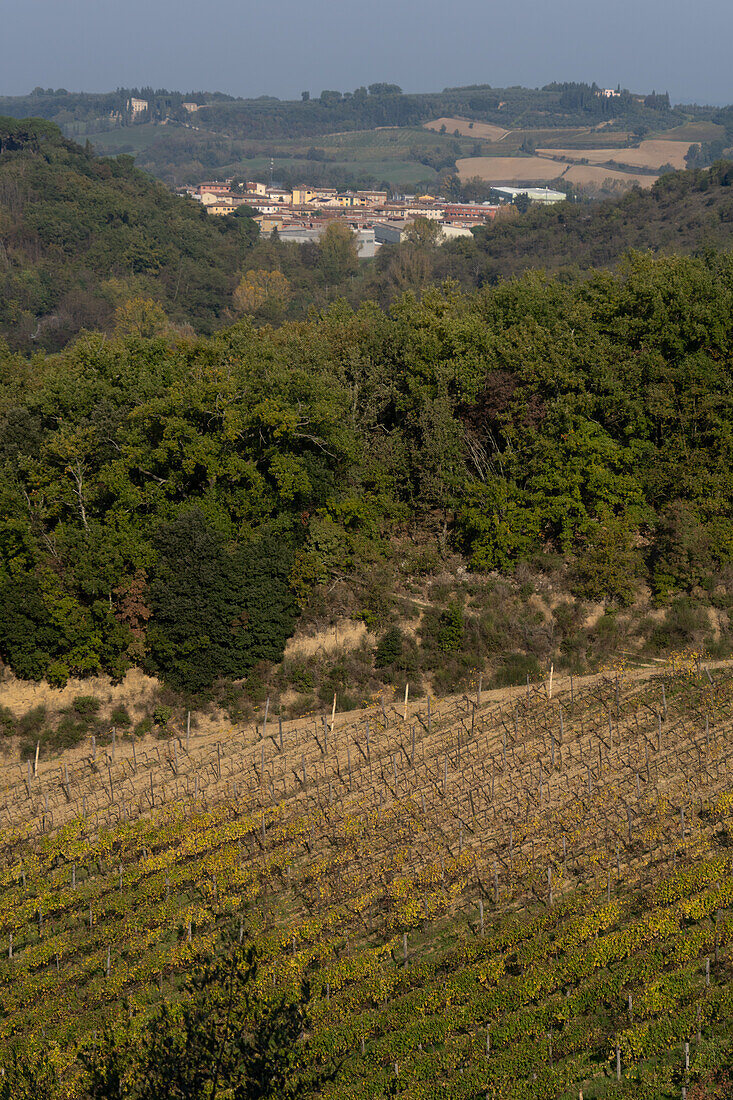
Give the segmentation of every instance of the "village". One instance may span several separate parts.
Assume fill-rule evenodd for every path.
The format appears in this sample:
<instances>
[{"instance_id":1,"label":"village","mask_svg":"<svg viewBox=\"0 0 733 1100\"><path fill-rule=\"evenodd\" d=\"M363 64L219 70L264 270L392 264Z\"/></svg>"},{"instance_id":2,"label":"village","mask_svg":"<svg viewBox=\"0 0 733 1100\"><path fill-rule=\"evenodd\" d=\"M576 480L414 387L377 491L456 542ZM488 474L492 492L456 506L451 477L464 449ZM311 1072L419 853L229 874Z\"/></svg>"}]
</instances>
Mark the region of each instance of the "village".
<instances>
[{"instance_id":1,"label":"village","mask_svg":"<svg viewBox=\"0 0 733 1100\"><path fill-rule=\"evenodd\" d=\"M472 229L492 222L496 217L515 212L517 199L525 195L524 203L548 205L566 200L566 193L543 187L520 187L498 186L492 189L496 201L480 203L459 203L428 194L416 195L391 195L387 190L338 190L334 188L302 186L291 190L252 181L240 184L231 179L210 181L179 190L203 204L209 214L217 216L231 215L243 206L254 212L252 216L265 236L276 232L281 240L300 244L318 241L329 223L335 218L341 219L356 233L360 258L372 258L383 243L399 243L416 218L427 218L439 225L438 243L461 237L470 237Z\"/></svg>"}]
</instances>

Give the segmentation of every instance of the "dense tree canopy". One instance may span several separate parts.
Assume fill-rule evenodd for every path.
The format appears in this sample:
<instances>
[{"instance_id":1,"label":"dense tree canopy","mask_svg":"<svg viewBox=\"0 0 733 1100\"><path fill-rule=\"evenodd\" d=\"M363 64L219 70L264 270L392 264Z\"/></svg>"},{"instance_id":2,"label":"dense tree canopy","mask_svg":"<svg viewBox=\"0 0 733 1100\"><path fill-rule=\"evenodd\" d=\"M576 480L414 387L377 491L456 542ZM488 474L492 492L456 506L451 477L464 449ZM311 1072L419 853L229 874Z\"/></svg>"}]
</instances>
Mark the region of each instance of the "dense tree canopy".
<instances>
[{"instance_id":1,"label":"dense tree canopy","mask_svg":"<svg viewBox=\"0 0 733 1100\"><path fill-rule=\"evenodd\" d=\"M383 558L396 524L408 521L436 532L443 546L459 548L474 568L508 570L551 547L570 563L577 558L580 590L625 602L638 577L647 577L660 594L712 583L733 554L733 409L729 365L733 340L733 263L728 255L659 259L633 253L616 273L601 272L570 285L537 274L465 294L452 284L401 298L386 313L367 303L356 311L339 302L311 321L257 329L242 321L212 339L178 335L84 335L62 353L29 361L5 351L1 361L0 653L21 675L54 679L141 662L176 683L201 688L218 676L241 676L259 659L276 660L296 620L295 597L303 604L312 588Z\"/></svg>"}]
</instances>

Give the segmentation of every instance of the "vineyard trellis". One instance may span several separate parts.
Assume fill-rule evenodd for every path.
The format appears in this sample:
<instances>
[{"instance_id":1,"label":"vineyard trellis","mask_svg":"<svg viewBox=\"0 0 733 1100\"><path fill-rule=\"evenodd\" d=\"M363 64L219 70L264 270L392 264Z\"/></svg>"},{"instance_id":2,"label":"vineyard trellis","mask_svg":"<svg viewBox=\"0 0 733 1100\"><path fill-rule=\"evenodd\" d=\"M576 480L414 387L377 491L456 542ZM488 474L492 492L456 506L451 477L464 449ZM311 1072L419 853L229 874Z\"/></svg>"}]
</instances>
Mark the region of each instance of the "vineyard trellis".
<instances>
[{"instance_id":1,"label":"vineyard trellis","mask_svg":"<svg viewBox=\"0 0 733 1100\"><path fill-rule=\"evenodd\" d=\"M63 762L4 766L0 774L0 852L0 934L8 945L0 971L0 1040L18 1030L73 1031L64 1006L70 985L83 989L86 1005L107 1012L124 995L142 1011L149 988L174 980L217 935L222 920L241 912L256 897L272 983L284 983L316 963L322 976L324 1008L315 1040L329 1050L362 1050L348 1013L337 1014L334 999L352 987L380 990L373 1008L358 1017L371 1040L362 1058L365 1066L384 1046L404 1077L418 1047L443 1043L441 1027L422 1006L414 1044L400 1030L398 1051L379 1032L378 1007L436 963L435 936L446 921L462 921L472 934L462 950L461 982L474 981L460 1016L467 1046L455 1067L441 1047L441 1071L472 1081L466 1060L479 1039L470 1020L489 1017L491 1075L509 1071L510 1060L537 1054L518 1040L529 1008L503 1003L498 981L507 971L507 950L532 952L515 963L536 992L518 995L526 1004L581 978L588 998L597 961L560 962L558 943L588 942L622 973L625 959L676 939L684 916L701 926L681 941L679 989L698 984L708 991L695 1023L698 1029L731 1007L709 976L733 935L733 869L718 842L733 809L729 774L733 752L733 679L727 671L711 675L693 664L643 681L610 674L583 685L530 685L497 699L488 693L434 700L286 723L267 719L212 740L180 735L157 743L114 740ZM638 991L614 1045L627 1064L641 1058L650 1046L648 997ZM569 1081L580 1074L584 1051L568 1051L566 1028L555 1036L551 1065ZM630 888L651 892L656 907L648 920L624 909ZM522 913L539 911L555 935L554 948L528 933ZM445 982L436 982L430 996L443 998Z\"/></svg>"}]
</instances>

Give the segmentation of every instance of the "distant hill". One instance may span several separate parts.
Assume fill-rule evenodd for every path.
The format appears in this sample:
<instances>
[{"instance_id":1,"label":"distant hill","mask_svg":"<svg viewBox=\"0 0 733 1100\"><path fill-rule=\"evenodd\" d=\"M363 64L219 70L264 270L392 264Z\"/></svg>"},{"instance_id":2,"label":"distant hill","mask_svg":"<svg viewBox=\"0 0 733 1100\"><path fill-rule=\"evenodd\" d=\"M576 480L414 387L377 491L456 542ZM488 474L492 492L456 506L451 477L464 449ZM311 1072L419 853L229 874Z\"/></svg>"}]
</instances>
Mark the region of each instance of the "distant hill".
<instances>
[{"instance_id":1,"label":"distant hill","mask_svg":"<svg viewBox=\"0 0 733 1100\"><path fill-rule=\"evenodd\" d=\"M58 123L68 135L78 136L99 128L100 121L111 127L166 120L187 121L195 114L197 125L242 136L261 138L321 134L348 128L369 128L382 125L413 125L441 115L458 114L511 127L586 125L603 121L625 129L631 120L652 128L675 125L689 115L690 109L673 108L667 94L634 94L625 89L609 99L596 84L554 83L535 89L521 87L495 88L487 84L447 88L435 92L407 94L396 84L380 82L350 91L324 90L317 96L305 91L299 100L281 100L276 97L239 98L216 92L181 92L149 88L120 89L104 94L73 93L66 90L36 88L28 96L0 97L0 112L14 117L38 116ZM693 108L708 118L716 108Z\"/></svg>"},{"instance_id":2,"label":"distant hill","mask_svg":"<svg viewBox=\"0 0 733 1100\"><path fill-rule=\"evenodd\" d=\"M79 328L109 328L117 306L135 295L158 300L173 323L190 323L203 332L213 329L227 307L236 272L250 245L252 223L245 219L212 219L193 201L181 199L137 168L129 156L101 160L64 137L56 126L40 119L20 120L0 117L0 331L13 347L61 347Z\"/></svg>"},{"instance_id":3,"label":"distant hill","mask_svg":"<svg viewBox=\"0 0 733 1100\"><path fill-rule=\"evenodd\" d=\"M710 124L722 112L712 107L672 106L666 94L639 94L623 91L608 97L596 84L554 83L541 88L492 88L488 83L408 95L395 84L381 82L346 92L328 89L290 101L268 96L247 99L209 92L180 92L148 88L119 89L112 93L93 95L37 87L29 96L0 98L0 113L17 118L35 116L55 122L72 140L88 139L102 152L136 154L139 165L167 182L179 185L219 174L268 180L272 158L277 179L283 182L346 186L394 185L412 189L434 183L444 168L455 167L456 159L511 154L512 140L499 150L486 138L491 131L509 132L533 147L554 144L555 137L593 131L590 146L603 139L625 142L688 125ZM448 126L443 133L419 134L424 124L451 118L463 119L468 128L458 141L456 126ZM358 147L358 134L370 134L374 146L368 155ZM334 148L334 140L356 135L357 147ZM390 130L407 138L398 154L391 145Z\"/></svg>"},{"instance_id":4,"label":"distant hill","mask_svg":"<svg viewBox=\"0 0 733 1100\"><path fill-rule=\"evenodd\" d=\"M454 277L468 285L485 285L538 267L549 272L585 271L593 268L614 266L631 249L667 254L729 249L733 243L733 163L723 160L707 170L676 172L663 175L650 190L632 189L622 197L592 204L566 202L550 208L534 208L521 216L499 219L485 228L475 229L475 244L454 241L435 251L431 278ZM387 247L380 252L379 262L386 272L391 259Z\"/></svg>"}]
</instances>

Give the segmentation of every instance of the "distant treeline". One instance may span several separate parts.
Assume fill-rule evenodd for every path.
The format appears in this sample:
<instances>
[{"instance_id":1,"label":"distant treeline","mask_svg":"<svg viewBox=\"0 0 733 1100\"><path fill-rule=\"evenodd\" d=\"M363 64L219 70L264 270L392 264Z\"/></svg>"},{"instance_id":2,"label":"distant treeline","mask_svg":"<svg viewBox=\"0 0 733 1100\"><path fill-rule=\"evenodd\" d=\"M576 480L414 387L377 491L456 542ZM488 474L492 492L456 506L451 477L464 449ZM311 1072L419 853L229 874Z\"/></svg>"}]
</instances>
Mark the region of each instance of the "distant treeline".
<instances>
[{"instance_id":1,"label":"distant treeline","mask_svg":"<svg viewBox=\"0 0 733 1100\"><path fill-rule=\"evenodd\" d=\"M445 89L441 92L405 94L398 85L381 82L350 91L324 90L317 94L305 90L299 100L282 100L269 96L241 99L219 93L197 92L184 93L152 88L121 88L106 94L72 93L64 89L36 88L28 96L0 97L0 113L17 118L39 116L55 122L75 137L106 126L112 120L124 124L172 119L185 122L191 118L183 103L196 103L202 108L195 116L195 125L241 137L271 139L317 135L345 129L416 125L432 118L455 114L522 128L584 125L609 119L616 128L673 126L685 120L685 115L671 107L667 93L637 96L625 91L613 99L604 98L596 84L554 83L540 89L502 88L480 85ZM149 106L133 115L129 106L132 97L145 101ZM710 107L703 114L709 118L716 110Z\"/></svg>"},{"instance_id":2,"label":"distant treeline","mask_svg":"<svg viewBox=\"0 0 733 1100\"><path fill-rule=\"evenodd\" d=\"M62 681L104 669L118 676L132 662L160 673L171 683L201 690L218 677L241 677L259 660L277 660L303 606L337 580L378 575L389 564L398 530L429 533L445 551L459 551L472 570L511 572L523 561L562 560L579 595L626 604L641 579L660 597L730 582L733 553L733 409L729 367L733 344L733 260L711 251L697 257L630 256L616 272L597 271L581 281L566 282L536 274L462 294L454 283L398 298L388 311L338 302L310 320L257 329L246 320L208 339L161 329L160 336L83 334L62 353L45 357L0 353L0 656L20 675Z\"/></svg>"}]
</instances>

